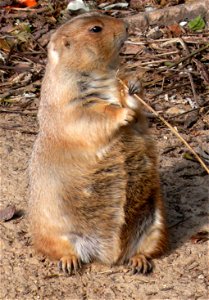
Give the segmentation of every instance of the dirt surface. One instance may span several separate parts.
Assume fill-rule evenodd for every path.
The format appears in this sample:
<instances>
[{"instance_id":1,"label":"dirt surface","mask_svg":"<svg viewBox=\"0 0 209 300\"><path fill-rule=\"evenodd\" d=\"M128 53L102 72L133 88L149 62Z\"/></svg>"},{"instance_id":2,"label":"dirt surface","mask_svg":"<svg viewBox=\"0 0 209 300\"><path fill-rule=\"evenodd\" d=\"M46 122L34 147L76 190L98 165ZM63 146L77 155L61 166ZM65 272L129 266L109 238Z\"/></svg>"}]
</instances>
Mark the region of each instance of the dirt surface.
<instances>
[{"instance_id":1,"label":"dirt surface","mask_svg":"<svg viewBox=\"0 0 209 300\"><path fill-rule=\"evenodd\" d=\"M32 248L28 231L27 206L28 175L27 170L28 163L35 135L8 130L1 133L2 147L2 162L1 205L5 208L9 203L15 204L20 214L19 218L7 222L1 223L1 294L0 298L9 300L32 299L127 299L208 299L207 291L208 261L208 243L195 243L195 239L190 237L200 231L208 230L208 179L205 172L198 163L185 160L180 157L181 147L178 140L171 135L166 128L157 129L153 124L152 129L160 151L160 166L162 182L167 209L170 232L170 240L171 248L169 253L164 257L155 261L155 271L148 276L130 274L127 267L109 267L96 264L87 265L81 274L70 277L58 274L56 265L35 254ZM36 130L36 117L25 117L4 115L4 120L7 124L24 123L24 127L31 131Z\"/></svg>"},{"instance_id":2,"label":"dirt surface","mask_svg":"<svg viewBox=\"0 0 209 300\"><path fill-rule=\"evenodd\" d=\"M115 267L104 266L96 263L85 265L82 272L70 277L58 273L56 264L36 254L32 248L27 219L28 189L28 164L38 127L36 116L41 83L46 61L46 47L51 31L66 19L55 6L52 14L46 1L40 1L40 6L34 12L32 8L27 11L17 9L4 12L0 18L4 27L0 31L6 43L0 37L1 71L1 86L2 90L0 111L1 117L0 129L1 151L1 195L0 211L10 205L15 205L16 212L13 218L0 222L0 245L1 249L0 266L0 300L42 299L91 300L95 299L110 300L136 299L141 300L151 299L156 300L166 299L177 300L209 299L208 290L208 240L209 224L208 193L209 181L207 173L188 151L178 138L161 122L149 114L150 129L156 141L159 151L159 162L163 194L165 199L170 237L170 249L165 256L155 261L154 272L148 275L132 275L127 266ZM128 70L140 76L145 89L144 98L153 108L171 123L208 165L209 158L208 148L209 140L209 85L209 51L204 46L208 42L209 32L207 28L198 33L192 32L187 28L175 24L169 27L151 28L143 34L136 30L130 33L129 42L123 50L122 63ZM129 9L122 11L110 11L113 16L129 15ZM28 22L33 25L29 37L26 33ZM22 26L17 22L17 18L22 22ZM11 32L15 28L15 35ZM146 1L150 3L157 1Z\"/></svg>"}]
</instances>

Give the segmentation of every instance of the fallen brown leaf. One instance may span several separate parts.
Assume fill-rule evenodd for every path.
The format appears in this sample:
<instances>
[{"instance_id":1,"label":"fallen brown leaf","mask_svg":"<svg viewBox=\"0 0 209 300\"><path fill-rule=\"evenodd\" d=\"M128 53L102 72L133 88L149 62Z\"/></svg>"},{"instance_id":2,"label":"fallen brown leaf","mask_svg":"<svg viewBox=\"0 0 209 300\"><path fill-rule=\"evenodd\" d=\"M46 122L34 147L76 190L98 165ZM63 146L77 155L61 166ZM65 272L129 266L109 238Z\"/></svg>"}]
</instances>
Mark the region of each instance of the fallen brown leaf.
<instances>
[{"instance_id":1,"label":"fallen brown leaf","mask_svg":"<svg viewBox=\"0 0 209 300\"><path fill-rule=\"evenodd\" d=\"M37 2L34 0L17 0L17 2L27 7L33 7L37 5Z\"/></svg>"},{"instance_id":2,"label":"fallen brown leaf","mask_svg":"<svg viewBox=\"0 0 209 300\"><path fill-rule=\"evenodd\" d=\"M142 52L143 47L140 45L130 44L126 43L122 52L124 53L122 54L131 55L131 54L134 55L140 52L141 50Z\"/></svg>"},{"instance_id":3,"label":"fallen brown leaf","mask_svg":"<svg viewBox=\"0 0 209 300\"><path fill-rule=\"evenodd\" d=\"M11 47L10 46L7 42L6 39L4 39L0 38L0 50L2 50L6 52L9 52Z\"/></svg>"},{"instance_id":4,"label":"fallen brown leaf","mask_svg":"<svg viewBox=\"0 0 209 300\"><path fill-rule=\"evenodd\" d=\"M209 241L209 232L207 231L201 231L191 237L191 239L192 243L196 244L197 243L202 243L207 241L208 239Z\"/></svg>"},{"instance_id":5,"label":"fallen brown leaf","mask_svg":"<svg viewBox=\"0 0 209 300\"><path fill-rule=\"evenodd\" d=\"M168 26L168 28L174 37L178 37L182 35L182 29L178 24L175 24Z\"/></svg>"},{"instance_id":6,"label":"fallen brown leaf","mask_svg":"<svg viewBox=\"0 0 209 300\"><path fill-rule=\"evenodd\" d=\"M208 68L205 66L207 65L205 65L198 60L194 58L193 59L193 60L195 63L199 72L200 72L201 77L202 77L206 84L209 84L209 77Z\"/></svg>"}]
</instances>

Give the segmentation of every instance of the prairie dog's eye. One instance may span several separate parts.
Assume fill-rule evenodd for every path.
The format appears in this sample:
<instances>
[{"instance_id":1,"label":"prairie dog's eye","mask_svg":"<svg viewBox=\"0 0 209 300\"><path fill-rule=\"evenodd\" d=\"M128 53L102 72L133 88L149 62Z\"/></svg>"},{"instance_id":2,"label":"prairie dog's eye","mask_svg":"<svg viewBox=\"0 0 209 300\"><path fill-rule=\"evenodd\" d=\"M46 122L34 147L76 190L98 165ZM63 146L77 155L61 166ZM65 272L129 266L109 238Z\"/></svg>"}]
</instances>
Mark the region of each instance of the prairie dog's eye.
<instances>
[{"instance_id":1,"label":"prairie dog's eye","mask_svg":"<svg viewBox=\"0 0 209 300\"><path fill-rule=\"evenodd\" d=\"M95 26L91 28L90 31L96 33L101 32L103 28L100 26Z\"/></svg>"}]
</instances>

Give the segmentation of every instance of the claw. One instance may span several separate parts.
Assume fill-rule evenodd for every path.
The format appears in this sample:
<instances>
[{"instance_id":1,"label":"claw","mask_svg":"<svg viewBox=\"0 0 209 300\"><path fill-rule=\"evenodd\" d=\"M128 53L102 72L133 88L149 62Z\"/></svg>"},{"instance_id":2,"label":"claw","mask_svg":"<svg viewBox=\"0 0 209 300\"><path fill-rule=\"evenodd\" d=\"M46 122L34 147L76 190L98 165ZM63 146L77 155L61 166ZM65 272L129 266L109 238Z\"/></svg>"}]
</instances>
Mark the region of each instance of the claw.
<instances>
[{"instance_id":1,"label":"claw","mask_svg":"<svg viewBox=\"0 0 209 300\"><path fill-rule=\"evenodd\" d=\"M150 273L153 269L153 265L149 260L148 262L148 266L147 273Z\"/></svg>"},{"instance_id":2,"label":"claw","mask_svg":"<svg viewBox=\"0 0 209 300\"><path fill-rule=\"evenodd\" d=\"M75 275L77 273L78 269L78 261L76 257L76 259L74 258L72 262L72 264L74 269Z\"/></svg>"},{"instance_id":3,"label":"claw","mask_svg":"<svg viewBox=\"0 0 209 300\"><path fill-rule=\"evenodd\" d=\"M78 267L79 269L82 268L82 263L80 259L78 257Z\"/></svg>"},{"instance_id":4,"label":"claw","mask_svg":"<svg viewBox=\"0 0 209 300\"><path fill-rule=\"evenodd\" d=\"M62 272L62 261L60 260L57 264L59 272Z\"/></svg>"},{"instance_id":5,"label":"claw","mask_svg":"<svg viewBox=\"0 0 209 300\"><path fill-rule=\"evenodd\" d=\"M67 260L66 269L67 272L65 273L69 273L67 274L72 275L72 262L70 259L68 262Z\"/></svg>"},{"instance_id":6,"label":"claw","mask_svg":"<svg viewBox=\"0 0 209 300\"><path fill-rule=\"evenodd\" d=\"M136 268L133 268L131 272L132 275L134 275L139 272L137 270Z\"/></svg>"},{"instance_id":7,"label":"claw","mask_svg":"<svg viewBox=\"0 0 209 300\"><path fill-rule=\"evenodd\" d=\"M72 275L74 271L75 275L77 272L82 266L81 260L76 257L77 256L71 255L66 256L62 257L58 263L58 266L59 272L62 272L66 274L71 275Z\"/></svg>"},{"instance_id":8,"label":"claw","mask_svg":"<svg viewBox=\"0 0 209 300\"><path fill-rule=\"evenodd\" d=\"M153 268L153 264L152 263L147 257L141 254L137 254L129 260L129 264L128 265L132 267L132 274L141 273L145 275L151 272Z\"/></svg>"}]
</instances>

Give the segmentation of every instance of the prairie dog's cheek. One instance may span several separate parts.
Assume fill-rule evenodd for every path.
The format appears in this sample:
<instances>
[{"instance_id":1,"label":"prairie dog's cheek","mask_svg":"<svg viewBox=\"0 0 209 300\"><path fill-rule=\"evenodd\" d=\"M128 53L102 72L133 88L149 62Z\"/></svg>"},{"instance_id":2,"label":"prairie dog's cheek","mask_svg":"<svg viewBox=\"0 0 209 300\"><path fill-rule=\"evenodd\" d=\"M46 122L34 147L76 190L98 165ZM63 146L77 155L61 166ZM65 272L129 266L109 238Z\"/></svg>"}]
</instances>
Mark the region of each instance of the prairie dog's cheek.
<instances>
[{"instance_id":1,"label":"prairie dog's cheek","mask_svg":"<svg viewBox=\"0 0 209 300\"><path fill-rule=\"evenodd\" d=\"M53 43L52 43L49 48L49 57L50 63L54 64L52 65L57 65L59 61L59 55L57 51L56 51Z\"/></svg>"}]
</instances>

